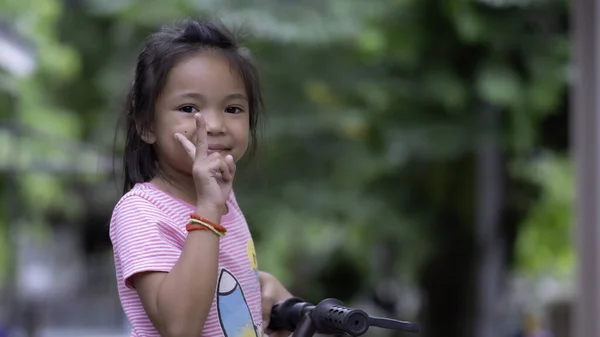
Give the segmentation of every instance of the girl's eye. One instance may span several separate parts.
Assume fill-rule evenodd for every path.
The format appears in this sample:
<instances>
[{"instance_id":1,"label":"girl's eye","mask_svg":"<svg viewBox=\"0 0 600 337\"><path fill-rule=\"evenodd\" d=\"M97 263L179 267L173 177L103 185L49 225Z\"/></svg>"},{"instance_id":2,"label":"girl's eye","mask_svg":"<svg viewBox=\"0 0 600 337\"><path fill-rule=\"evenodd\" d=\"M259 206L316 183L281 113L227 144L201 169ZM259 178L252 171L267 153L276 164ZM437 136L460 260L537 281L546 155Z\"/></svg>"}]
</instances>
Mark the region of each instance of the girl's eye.
<instances>
[{"instance_id":1,"label":"girl's eye","mask_svg":"<svg viewBox=\"0 0 600 337\"><path fill-rule=\"evenodd\" d=\"M225 111L227 113L235 114L243 112L243 111L244 110L239 107L231 106L226 108Z\"/></svg>"},{"instance_id":2,"label":"girl's eye","mask_svg":"<svg viewBox=\"0 0 600 337\"><path fill-rule=\"evenodd\" d=\"M178 109L181 111L187 113L195 113L199 110L194 107L189 105L188 106L184 106Z\"/></svg>"}]
</instances>

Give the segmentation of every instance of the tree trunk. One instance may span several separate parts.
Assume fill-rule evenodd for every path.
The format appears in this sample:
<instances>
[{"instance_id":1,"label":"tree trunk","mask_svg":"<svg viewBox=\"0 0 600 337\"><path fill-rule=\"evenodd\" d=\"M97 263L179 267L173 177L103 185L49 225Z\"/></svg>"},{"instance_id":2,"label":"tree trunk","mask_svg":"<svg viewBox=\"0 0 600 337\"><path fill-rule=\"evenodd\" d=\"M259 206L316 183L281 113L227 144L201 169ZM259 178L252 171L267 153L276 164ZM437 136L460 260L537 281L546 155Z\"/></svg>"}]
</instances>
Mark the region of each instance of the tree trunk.
<instances>
[{"instance_id":1,"label":"tree trunk","mask_svg":"<svg viewBox=\"0 0 600 337\"><path fill-rule=\"evenodd\" d=\"M477 177L476 223L475 235L477 253L476 270L476 279L474 337L496 337L502 335L502 327L499 326L497 317L498 311L500 282L504 273L504 242L500 229L502 202L503 197L502 158L498 135L498 111L489 105L481 110L481 121L484 133L479 145L476 165Z\"/></svg>"}]
</instances>

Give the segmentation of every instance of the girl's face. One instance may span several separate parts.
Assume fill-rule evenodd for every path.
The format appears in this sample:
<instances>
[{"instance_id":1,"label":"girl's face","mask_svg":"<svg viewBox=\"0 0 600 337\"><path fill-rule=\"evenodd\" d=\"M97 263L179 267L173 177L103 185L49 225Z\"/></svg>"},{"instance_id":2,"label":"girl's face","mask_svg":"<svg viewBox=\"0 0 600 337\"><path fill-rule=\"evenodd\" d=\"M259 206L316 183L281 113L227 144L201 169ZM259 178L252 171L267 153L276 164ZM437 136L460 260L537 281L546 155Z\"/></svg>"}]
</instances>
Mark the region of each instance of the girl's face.
<instances>
[{"instance_id":1,"label":"girl's face","mask_svg":"<svg viewBox=\"0 0 600 337\"><path fill-rule=\"evenodd\" d=\"M249 106L244 85L237 72L231 68L226 58L217 51L202 51L183 58L172 68L167 78L166 85L155 103L155 121L151 131L143 137L146 142L154 145L159 161L185 172L191 172L190 158L174 137L175 133L181 133L194 142L196 129L194 114L200 112L205 120L210 153L217 151L224 155L231 154L236 161L242 157L248 148L249 132Z\"/></svg>"}]
</instances>

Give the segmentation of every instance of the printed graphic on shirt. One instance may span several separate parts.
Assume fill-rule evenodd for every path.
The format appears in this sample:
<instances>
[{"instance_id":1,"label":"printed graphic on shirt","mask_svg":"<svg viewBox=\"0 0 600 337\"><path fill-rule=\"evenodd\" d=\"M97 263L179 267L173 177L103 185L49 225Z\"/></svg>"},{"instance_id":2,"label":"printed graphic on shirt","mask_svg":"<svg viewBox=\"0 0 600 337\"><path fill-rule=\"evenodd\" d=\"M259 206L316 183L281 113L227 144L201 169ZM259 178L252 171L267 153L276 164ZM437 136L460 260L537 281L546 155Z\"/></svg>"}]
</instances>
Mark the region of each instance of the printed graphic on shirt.
<instances>
[{"instance_id":1,"label":"printed graphic on shirt","mask_svg":"<svg viewBox=\"0 0 600 337\"><path fill-rule=\"evenodd\" d=\"M259 329L254 325L250 309L239 282L229 271L224 268L220 272L217 288L217 310L221 327L226 337L260 337L262 333L258 334Z\"/></svg>"},{"instance_id":2,"label":"printed graphic on shirt","mask_svg":"<svg viewBox=\"0 0 600 337\"><path fill-rule=\"evenodd\" d=\"M247 252L251 267L254 271L257 278L258 276L258 265L256 253L254 244L252 239L251 238L248 240L247 247Z\"/></svg>"}]
</instances>

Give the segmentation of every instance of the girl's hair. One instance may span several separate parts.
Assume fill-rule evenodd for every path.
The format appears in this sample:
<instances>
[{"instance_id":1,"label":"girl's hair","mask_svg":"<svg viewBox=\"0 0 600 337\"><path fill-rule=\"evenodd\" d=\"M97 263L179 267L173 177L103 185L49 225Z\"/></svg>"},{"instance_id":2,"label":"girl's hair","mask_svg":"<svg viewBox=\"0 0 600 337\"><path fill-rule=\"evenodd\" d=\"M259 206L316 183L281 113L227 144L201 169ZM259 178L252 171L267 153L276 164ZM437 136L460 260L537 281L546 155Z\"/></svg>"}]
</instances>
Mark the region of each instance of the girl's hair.
<instances>
[{"instance_id":1,"label":"girl's hair","mask_svg":"<svg viewBox=\"0 0 600 337\"><path fill-rule=\"evenodd\" d=\"M227 28L216 22L187 19L174 26L164 28L148 37L144 47L138 57L134 81L127 98L124 111L126 133L123 163L123 194L127 193L137 183L150 181L157 173L156 154L152 146L143 141L140 135L150 128L154 120L155 104L158 97L164 88L168 74L178 60L190 53L207 50L218 50L226 57L232 68L238 72L244 84L249 102L250 135L251 139L249 154L253 155L256 149L257 139L257 128L263 108L263 103L259 77L248 50L239 44L235 37Z\"/></svg>"}]
</instances>

